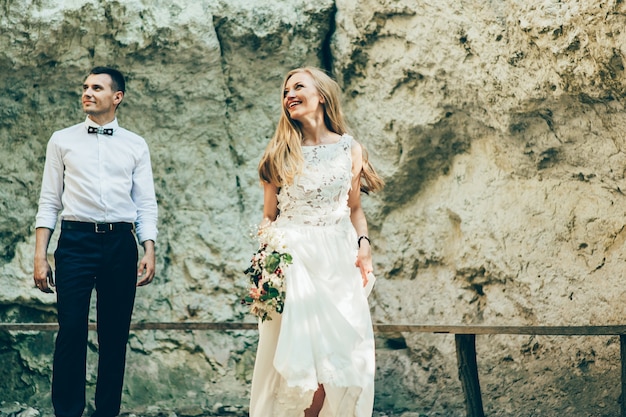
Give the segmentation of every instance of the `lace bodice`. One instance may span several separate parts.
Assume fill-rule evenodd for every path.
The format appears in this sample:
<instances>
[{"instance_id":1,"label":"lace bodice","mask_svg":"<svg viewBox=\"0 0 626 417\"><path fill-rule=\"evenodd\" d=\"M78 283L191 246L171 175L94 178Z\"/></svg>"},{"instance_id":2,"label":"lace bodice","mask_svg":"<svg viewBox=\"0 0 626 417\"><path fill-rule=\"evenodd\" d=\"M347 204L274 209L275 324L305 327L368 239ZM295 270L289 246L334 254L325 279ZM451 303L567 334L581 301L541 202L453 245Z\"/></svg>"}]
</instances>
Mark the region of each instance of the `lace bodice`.
<instances>
[{"instance_id":1,"label":"lace bodice","mask_svg":"<svg viewBox=\"0 0 626 417\"><path fill-rule=\"evenodd\" d=\"M279 223L287 221L300 225L320 226L337 224L349 217L348 196L351 187L352 173L352 161L351 154L352 138L344 134L338 142L334 144L313 146L306 146L302 147L305 163L301 174L294 179L294 183L282 187L278 195Z\"/></svg>"}]
</instances>

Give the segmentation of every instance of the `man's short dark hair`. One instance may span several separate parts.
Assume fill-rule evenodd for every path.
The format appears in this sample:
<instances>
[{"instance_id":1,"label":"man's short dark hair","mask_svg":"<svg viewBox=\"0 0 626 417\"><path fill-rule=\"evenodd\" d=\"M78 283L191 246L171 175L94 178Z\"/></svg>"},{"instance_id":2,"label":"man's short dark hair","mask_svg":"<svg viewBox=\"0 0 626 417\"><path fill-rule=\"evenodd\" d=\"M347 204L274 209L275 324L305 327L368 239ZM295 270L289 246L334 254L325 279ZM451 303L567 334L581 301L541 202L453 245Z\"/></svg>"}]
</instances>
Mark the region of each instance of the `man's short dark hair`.
<instances>
[{"instance_id":1,"label":"man's short dark hair","mask_svg":"<svg viewBox=\"0 0 626 417\"><path fill-rule=\"evenodd\" d=\"M119 71L113 68L100 66L92 69L89 74L107 74L111 77L112 81L112 87L113 91L121 91L125 94L125 80L123 74Z\"/></svg>"}]
</instances>

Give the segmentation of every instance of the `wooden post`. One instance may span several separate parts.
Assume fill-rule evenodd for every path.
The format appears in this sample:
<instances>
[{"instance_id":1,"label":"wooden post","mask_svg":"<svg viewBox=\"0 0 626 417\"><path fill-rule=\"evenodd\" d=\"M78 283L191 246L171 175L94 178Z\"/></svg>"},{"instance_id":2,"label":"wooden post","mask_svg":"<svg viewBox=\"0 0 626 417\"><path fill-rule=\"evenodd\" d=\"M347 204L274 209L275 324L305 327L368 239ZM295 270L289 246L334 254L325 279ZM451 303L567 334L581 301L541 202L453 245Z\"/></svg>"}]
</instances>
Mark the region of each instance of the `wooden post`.
<instances>
[{"instance_id":1,"label":"wooden post","mask_svg":"<svg viewBox=\"0 0 626 417\"><path fill-rule=\"evenodd\" d=\"M472 334L456 334L455 338L459 377L465 396L466 409L468 417L485 417L484 413L478 375L476 355L476 335Z\"/></svg>"},{"instance_id":2,"label":"wooden post","mask_svg":"<svg viewBox=\"0 0 626 417\"><path fill-rule=\"evenodd\" d=\"M620 362L622 365L622 392L620 404L620 414L622 417L626 417L626 335L620 333L619 338Z\"/></svg>"}]
</instances>

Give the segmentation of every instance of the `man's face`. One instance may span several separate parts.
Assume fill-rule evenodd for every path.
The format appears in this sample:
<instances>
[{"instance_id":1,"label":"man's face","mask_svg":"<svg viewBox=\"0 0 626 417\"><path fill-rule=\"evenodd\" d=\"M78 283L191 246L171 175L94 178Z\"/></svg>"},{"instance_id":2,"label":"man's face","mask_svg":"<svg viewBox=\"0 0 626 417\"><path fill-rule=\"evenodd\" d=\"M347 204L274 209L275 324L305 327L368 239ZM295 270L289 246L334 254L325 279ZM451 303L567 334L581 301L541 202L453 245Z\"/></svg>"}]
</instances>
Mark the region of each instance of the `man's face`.
<instances>
[{"instance_id":1,"label":"man's face","mask_svg":"<svg viewBox=\"0 0 626 417\"><path fill-rule=\"evenodd\" d=\"M107 74L90 74L85 81L83 85L82 104L84 112L91 116L97 117L107 115L114 115L117 106L121 101L124 94L120 91L113 91L112 86L112 78Z\"/></svg>"}]
</instances>

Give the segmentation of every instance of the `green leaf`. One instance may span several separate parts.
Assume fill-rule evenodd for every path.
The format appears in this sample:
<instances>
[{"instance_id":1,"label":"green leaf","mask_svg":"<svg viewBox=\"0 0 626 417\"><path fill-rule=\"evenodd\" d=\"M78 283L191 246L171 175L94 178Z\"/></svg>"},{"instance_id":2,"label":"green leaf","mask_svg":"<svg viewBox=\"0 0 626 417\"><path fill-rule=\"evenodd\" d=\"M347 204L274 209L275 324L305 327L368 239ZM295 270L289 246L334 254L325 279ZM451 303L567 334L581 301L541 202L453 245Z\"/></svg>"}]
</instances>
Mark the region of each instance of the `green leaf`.
<instances>
[{"instance_id":1,"label":"green leaf","mask_svg":"<svg viewBox=\"0 0 626 417\"><path fill-rule=\"evenodd\" d=\"M279 296L280 294L280 293L276 288L272 287L270 287L267 292L267 295L271 298L275 298Z\"/></svg>"},{"instance_id":2,"label":"green leaf","mask_svg":"<svg viewBox=\"0 0 626 417\"><path fill-rule=\"evenodd\" d=\"M278 267L280 263L280 256L278 253L274 252L266 257L265 262L265 268L267 272L273 273Z\"/></svg>"}]
</instances>

